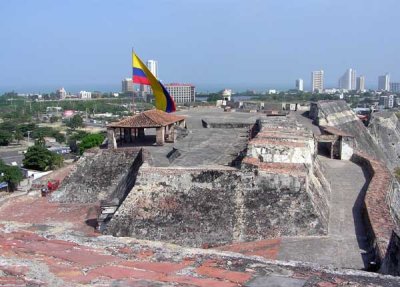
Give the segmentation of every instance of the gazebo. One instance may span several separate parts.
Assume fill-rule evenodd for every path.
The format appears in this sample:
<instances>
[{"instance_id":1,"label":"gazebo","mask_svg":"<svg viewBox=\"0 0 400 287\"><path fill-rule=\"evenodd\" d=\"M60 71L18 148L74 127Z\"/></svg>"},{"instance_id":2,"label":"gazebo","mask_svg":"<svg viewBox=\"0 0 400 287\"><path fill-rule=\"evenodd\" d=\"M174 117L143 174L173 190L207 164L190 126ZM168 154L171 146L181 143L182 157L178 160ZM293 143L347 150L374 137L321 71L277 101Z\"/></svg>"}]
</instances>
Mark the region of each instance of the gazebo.
<instances>
[{"instance_id":1,"label":"gazebo","mask_svg":"<svg viewBox=\"0 0 400 287\"><path fill-rule=\"evenodd\" d=\"M156 109L141 112L140 114L128 117L118 122L107 125L108 148L117 148L117 143L116 139L118 134L119 141L127 143L132 143L145 137L145 129L152 128L156 128L156 141L157 145L162 145L166 142L175 142L175 135L174 130L175 126L185 127L185 117L167 113Z\"/></svg>"}]
</instances>

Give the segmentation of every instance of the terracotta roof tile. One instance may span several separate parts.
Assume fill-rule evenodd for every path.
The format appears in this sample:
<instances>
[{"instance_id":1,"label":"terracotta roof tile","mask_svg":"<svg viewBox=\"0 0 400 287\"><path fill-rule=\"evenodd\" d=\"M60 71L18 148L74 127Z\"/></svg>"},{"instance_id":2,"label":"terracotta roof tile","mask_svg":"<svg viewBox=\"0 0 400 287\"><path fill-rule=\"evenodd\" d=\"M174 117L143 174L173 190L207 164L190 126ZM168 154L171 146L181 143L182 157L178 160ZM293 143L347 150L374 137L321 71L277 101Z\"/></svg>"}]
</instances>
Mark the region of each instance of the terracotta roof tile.
<instances>
[{"instance_id":1,"label":"terracotta roof tile","mask_svg":"<svg viewBox=\"0 0 400 287\"><path fill-rule=\"evenodd\" d=\"M145 111L137 115L126 118L116 123L111 123L106 127L115 128L125 127L128 128L148 128L166 126L173 123L181 121L185 119L185 117L171 114L162 111L160 110L154 109L152 110Z\"/></svg>"}]
</instances>

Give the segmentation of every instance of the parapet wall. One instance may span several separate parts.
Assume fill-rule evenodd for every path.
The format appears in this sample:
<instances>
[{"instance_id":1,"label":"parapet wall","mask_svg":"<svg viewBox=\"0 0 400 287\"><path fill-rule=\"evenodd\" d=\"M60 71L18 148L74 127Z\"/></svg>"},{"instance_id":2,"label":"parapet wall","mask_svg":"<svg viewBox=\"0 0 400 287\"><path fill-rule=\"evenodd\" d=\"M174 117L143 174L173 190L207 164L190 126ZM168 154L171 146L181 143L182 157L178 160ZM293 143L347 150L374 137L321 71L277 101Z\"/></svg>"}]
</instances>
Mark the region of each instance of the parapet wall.
<instances>
[{"instance_id":1,"label":"parapet wall","mask_svg":"<svg viewBox=\"0 0 400 287\"><path fill-rule=\"evenodd\" d=\"M315 157L314 161L308 171L307 180L307 190L309 195L323 225L327 227L329 222L330 210L330 204L329 204L331 196L331 184L325 176L326 170L326 165L325 167L318 157Z\"/></svg>"},{"instance_id":2,"label":"parapet wall","mask_svg":"<svg viewBox=\"0 0 400 287\"><path fill-rule=\"evenodd\" d=\"M399 242L396 238L393 234L396 229L396 225L393 219L391 211L393 196L393 179L391 174L383 163L364 153L357 152L352 155L351 160L363 167L364 171L370 180L366 193L364 201L364 217L374 249L376 261L380 266L380 273L393 274L395 269L398 275L400 272L400 265L396 258L399 255L391 253L400 248ZM392 247L389 249L389 244Z\"/></svg>"},{"instance_id":3,"label":"parapet wall","mask_svg":"<svg viewBox=\"0 0 400 287\"><path fill-rule=\"evenodd\" d=\"M400 166L400 122L398 118L395 113L391 112L379 112L377 113L373 113L371 121L368 127L369 131L376 141L385 155L386 161L391 169L393 169Z\"/></svg>"},{"instance_id":4,"label":"parapet wall","mask_svg":"<svg viewBox=\"0 0 400 287\"><path fill-rule=\"evenodd\" d=\"M105 150L91 151L85 154L78 162L74 171L63 181L61 186L56 192L52 194L51 200L61 202L94 203L100 200L107 200L110 196L115 195L114 197L123 197L126 187L132 184L128 181L133 177L127 177L133 167L135 160L142 151L139 149L119 149L115 150Z\"/></svg>"},{"instance_id":5,"label":"parapet wall","mask_svg":"<svg viewBox=\"0 0 400 287\"><path fill-rule=\"evenodd\" d=\"M249 166L240 170L224 167L188 169L181 168L162 168L142 167L139 172L136 184L125 200L106 227L105 233L117 236L132 236L139 239L160 240L187 246L204 247L222 245L237 241L249 241L280 236L309 235L323 234L325 230L313 205L306 190L306 172L300 172L297 166L293 168L294 172L285 171L271 163L267 169L261 169Z\"/></svg>"}]
</instances>

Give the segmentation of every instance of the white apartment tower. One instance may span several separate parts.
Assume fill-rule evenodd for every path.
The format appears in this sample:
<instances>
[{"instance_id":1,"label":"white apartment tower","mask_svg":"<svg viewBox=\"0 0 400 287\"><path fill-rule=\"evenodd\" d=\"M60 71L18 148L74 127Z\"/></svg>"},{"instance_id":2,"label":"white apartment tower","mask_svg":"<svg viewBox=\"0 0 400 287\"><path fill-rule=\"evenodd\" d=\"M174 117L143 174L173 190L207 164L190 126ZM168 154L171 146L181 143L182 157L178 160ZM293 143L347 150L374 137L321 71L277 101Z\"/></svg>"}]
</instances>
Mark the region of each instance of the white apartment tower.
<instances>
[{"instance_id":1,"label":"white apartment tower","mask_svg":"<svg viewBox=\"0 0 400 287\"><path fill-rule=\"evenodd\" d=\"M322 70L318 70L320 71L313 71L311 77L312 75L312 92L315 93L315 92L319 93L323 91L324 87L324 71Z\"/></svg>"},{"instance_id":2,"label":"white apartment tower","mask_svg":"<svg viewBox=\"0 0 400 287\"><path fill-rule=\"evenodd\" d=\"M154 76L158 79L158 62L154 60L148 60L146 64L148 68Z\"/></svg>"},{"instance_id":3,"label":"white apartment tower","mask_svg":"<svg viewBox=\"0 0 400 287\"><path fill-rule=\"evenodd\" d=\"M296 89L299 91L304 91L304 83L303 79L300 78L296 80Z\"/></svg>"},{"instance_id":4,"label":"white apartment tower","mask_svg":"<svg viewBox=\"0 0 400 287\"><path fill-rule=\"evenodd\" d=\"M390 76L387 72L386 74L378 77L378 90L383 91L389 91L390 89Z\"/></svg>"},{"instance_id":5,"label":"white apartment tower","mask_svg":"<svg viewBox=\"0 0 400 287\"><path fill-rule=\"evenodd\" d=\"M148 68L153 75L158 79L158 62L154 60L148 60L146 63L147 68ZM145 91L150 94L152 94L152 90L150 86L145 87L141 86L141 91Z\"/></svg>"},{"instance_id":6,"label":"white apartment tower","mask_svg":"<svg viewBox=\"0 0 400 287\"><path fill-rule=\"evenodd\" d=\"M80 91L79 94L79 98L84 99L91 99L91 92L85 91Z\"/></svg>"},{"instance_id":7,"label":"white apartment tower","mask_svg":"<svg viewBox=\"0 0 400 287\"><path fill-rule=\"evenodd\" d=\"M359 76L361 77L357 77L356 90L362 92L364 92L366 90L365 87L365 76L361 75Z\"/></svg>"},{"instance_id":8,"label":"white apartment tower","mask_svg":"<svg viewBox=\"0 0 400 287\"><path fill-rule=\"evenodd\" d=\"M352 90L356 90L356 72L354 69L350 68L349 68L339 80L339 89Z\"/></svg>"}]
</instances>

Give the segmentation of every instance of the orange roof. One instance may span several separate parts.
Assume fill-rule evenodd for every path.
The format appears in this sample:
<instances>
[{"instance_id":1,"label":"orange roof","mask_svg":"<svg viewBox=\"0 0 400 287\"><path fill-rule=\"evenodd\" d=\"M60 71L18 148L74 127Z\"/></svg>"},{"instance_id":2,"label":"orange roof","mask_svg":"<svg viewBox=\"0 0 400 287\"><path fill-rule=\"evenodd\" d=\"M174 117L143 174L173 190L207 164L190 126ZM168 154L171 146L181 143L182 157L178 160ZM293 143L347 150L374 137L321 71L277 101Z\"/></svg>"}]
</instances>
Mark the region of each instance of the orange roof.
<instances>
[{"instance_id":1,"label":"orange roof","mask_svg":"<svg viewBox=\"0 0 400 287\"><path fill-rule=\"evenodd\" d=\"M126 118L118 122L107 125L107 127L114 128L150 128L166 126L170 124L175 123L181 121L185 119L185 117L171 114L156 109L145 111L137 115Z\"/></svg>"}]
</instances>

